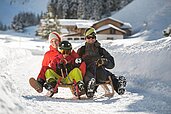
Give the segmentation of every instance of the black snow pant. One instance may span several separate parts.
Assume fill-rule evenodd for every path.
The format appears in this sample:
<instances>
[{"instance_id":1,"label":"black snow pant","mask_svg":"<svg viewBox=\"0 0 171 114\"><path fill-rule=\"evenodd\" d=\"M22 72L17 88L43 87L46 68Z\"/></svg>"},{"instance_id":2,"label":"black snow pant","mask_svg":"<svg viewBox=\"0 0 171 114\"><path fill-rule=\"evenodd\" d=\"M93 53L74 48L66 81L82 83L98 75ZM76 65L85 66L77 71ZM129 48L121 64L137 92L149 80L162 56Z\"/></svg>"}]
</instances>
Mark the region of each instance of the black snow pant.
<instances>
[{"instance_id":1,"label":"black snow pant","mask_svg":"<svg viewBox=\"0 0 171 114\"><path fill-rule=\"evenodd\" d=\"M98 67L96 70L96 82L99 83L104 83L104 82L109 80L108 76L114 75L113 74L104 68L102 67Z\"/></svg>"},{"instance_id":2,"label":"black snow pant","mask_svg":"<svg viewBox=\"0 0 171 114\"><path fill-rule=\"evenodd\" d=\"M96 63L94 62L90 63L92 64L87 65L86 71L85 75L83 79L85 86L85 90L87 91L88 82L93 78L97 79L96 78Z\"/></svg>"},{"instance_id":3,"label":"black snow pant","mask_svg":"<svg viewBox=\"0 0 171 114\"><path fill-rule=\"evenodd\" d=\"M114 74L102 67L98 67L96 70L96 83L99 84L103 83L109 80L109 76L111 76L112 83L115 90L118 90L119 85L117 84L119 84L118 79ZM95 91L96 91L98 87L97 85Z\"/></svg>"},{"instance_id":4,"label":"black snow pant","mask_svg":"<svg viewBox=\"0 0 171 114\"><path fill-rule=\"evenodd\" d=\"M109 80L109 78L107 77L111 76L112 82L114 86L114 89L117 89L118 81L117 77L109 71L102 67L97 67L95 62L93 63L92 63L88 65L87 66L86 73L83 79L83 80L85 84L85 90L87 91L88 82L93 78L97 79L96 80L96 83L99 84L104 83L104 82ZM96 86L95 91L97 90L98 86Z\"/></svg>"}]
</instances>

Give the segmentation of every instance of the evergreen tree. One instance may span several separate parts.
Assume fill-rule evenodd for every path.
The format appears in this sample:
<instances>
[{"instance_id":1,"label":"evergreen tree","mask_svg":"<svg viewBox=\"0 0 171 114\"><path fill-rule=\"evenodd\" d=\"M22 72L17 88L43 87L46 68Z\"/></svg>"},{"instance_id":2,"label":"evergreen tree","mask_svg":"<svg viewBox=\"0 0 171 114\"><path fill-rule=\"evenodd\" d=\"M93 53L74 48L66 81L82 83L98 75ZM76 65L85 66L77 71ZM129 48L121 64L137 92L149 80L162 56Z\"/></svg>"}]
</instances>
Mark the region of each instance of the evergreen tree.
<instances>
[{"instance_id":1,"label":"evergreen tree","mask_svg":"<svg viewBox=\"0 0 171 114\"><path fill-rule=\"evenodd\" d=\"M58 20L57 22L57 18L56 11L57 11L55 5L56 5L55 2L57 1L51 1L48 6L47 9L49 10L43 15L41 20L37 31L36 30L36 35L41 36L42 36L42 37L47 39L50 32L51 33L53 31L55 31L59 33L60 33L60 28Z\"/></svg>"},{"instance_id":2,"label":"evergreen tree","mask_svg":"<svg viewBox=\"0 0 171 114\"><path fill-rule=\"evenodd\" d=\"M71 0L69 3L69 7L68 12L69 18L73 19L77 19L78 18L77 13L78 8L78 4L77 0Z\"/></svg>"},{"instance_id":3,"label":"evergreen tree","mask_svg":"<svg viewBox=\"0 0 171 114\"><path fill-rule=\"evenodd\" d=\"M85 7L85 3L84 0L79 0L78 3L77 17L79 19L84 19L85 16L84 11Z\"/></svg>"},{"instance_id":4,"label":"evergreen tree","mask_svg":"<svg viewBox=\"0 0 171 114\"><path fill-rule=\"evenodd\" d=\"M92 0L92 5L94 10L93 11L91 17L91 19L96 20L100 20L101 18L102 10L103 9L102 6L101 2L102 4L101 0ZM98 1L99 1L99 2L98 3Z\"/></svg>"}]
</instances>

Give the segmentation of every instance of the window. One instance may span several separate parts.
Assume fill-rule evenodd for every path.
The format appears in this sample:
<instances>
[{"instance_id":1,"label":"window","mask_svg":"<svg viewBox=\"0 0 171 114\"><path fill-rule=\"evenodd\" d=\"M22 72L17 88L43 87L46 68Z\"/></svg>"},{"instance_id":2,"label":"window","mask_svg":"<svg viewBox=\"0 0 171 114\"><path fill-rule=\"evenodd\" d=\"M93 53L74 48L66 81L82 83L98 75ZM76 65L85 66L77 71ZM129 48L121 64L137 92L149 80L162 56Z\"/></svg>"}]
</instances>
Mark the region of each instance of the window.
<instances>
[{"instance_id":1,"label":"window","mask_svg":"<svg viewBox=\"0 0 171 114\"><path fill-rule=\"evenodd\" d=\"M114 40L114 38L112 37L107 37L107 40Z\"/></svg>"},{"instance_id":2,"label":"window","mask_svg":"<svg viewBox=\"0 0 171 114\"><path fill-rule=\"evenodd\" d=\"M81 40L85 40L85 38L81 38Z\"/></svg>"},{"instance_id":3,"label":"window","mask_svg":"<svg viewBox=\"0 0 171 114\"><path fill-rule=\"evenodd\" d=\"M72 38L67 38L68 40L72 40Z\"/></svg>"},{"instance_id":4,"label":"window","mask_svg":"<svg viewBox=\"0 0 171 114\"><path fill-rule=\"evenodd\" d=\"M79 38L74 38L74 40L79 40Z\"/></svg>"}]
</instances>

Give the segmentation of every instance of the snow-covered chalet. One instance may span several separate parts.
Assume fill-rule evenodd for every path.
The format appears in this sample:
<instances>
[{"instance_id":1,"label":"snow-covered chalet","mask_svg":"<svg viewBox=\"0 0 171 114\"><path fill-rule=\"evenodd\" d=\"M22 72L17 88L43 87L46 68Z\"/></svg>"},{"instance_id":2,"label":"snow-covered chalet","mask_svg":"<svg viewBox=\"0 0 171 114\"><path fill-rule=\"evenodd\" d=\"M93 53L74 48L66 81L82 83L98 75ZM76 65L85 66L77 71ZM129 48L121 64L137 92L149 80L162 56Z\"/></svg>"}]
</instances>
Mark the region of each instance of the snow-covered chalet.
<instances>
[{"instance_id":1,"label":"snow-covered chalet","mask_svg":"<svg viewBox=\"0 0 171 114\"><path fill-rule=\"evenodd\" d=\"M61 32L63 35L63 39L70 40L84 40L84 31L89 27L94 27L96 29L97 35L98 40L108 40L123 39L128 36L131 35L131 30L132 28L130 24L129 23L125 23L118 20L114 19L110 17L97 21L91 20L87 20L69 19L58 19L58 21L61 27Z\"/></svg>"}]
</instances>

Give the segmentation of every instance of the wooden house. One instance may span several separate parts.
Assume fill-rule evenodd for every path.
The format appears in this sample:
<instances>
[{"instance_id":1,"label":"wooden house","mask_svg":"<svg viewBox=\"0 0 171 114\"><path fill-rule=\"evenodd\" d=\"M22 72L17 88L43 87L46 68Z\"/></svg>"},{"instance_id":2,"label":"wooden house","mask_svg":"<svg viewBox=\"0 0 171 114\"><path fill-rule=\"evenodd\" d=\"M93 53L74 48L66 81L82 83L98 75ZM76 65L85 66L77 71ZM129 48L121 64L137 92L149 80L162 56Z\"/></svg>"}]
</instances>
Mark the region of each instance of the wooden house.
<instances>
[{"instance_id":1,"label":"wooden house","mask_svg":"<svg viewBox=\"0 0 171 114\"><path fill-rule=\"evenodd\" d=\"M92 27L94 27L95 28L99 39L108 39L112 40L117 39L122 39L126 37L127 36L131 35L131 25L128 23L124 23L118 20L114 19L110 17L106 18L105 18L95 23L94 23Z\"/></svg>"},{"instance_id":2,"label":"wooden house","mask_svg":"<svg viewBox=\"0 0 171 114\"><path fill-rule=\"evenodd\" d=\"M99 21L88 20L84 20L68 19L58 19L59 22L61 27L66 29L67 32L62 32L63 34L63 38L67 39L68 40L83 40L84 38L84 32L87 28L92 27L94 27L95 28L97 33L97 37L99 40L108 39L112 40L117 39L122 39L126 37L127 36L131 35L131 25L128 23L124 23L118 20L114 19L110 17L109 18L105 18Z\"/></svg>"}]
</instances>

